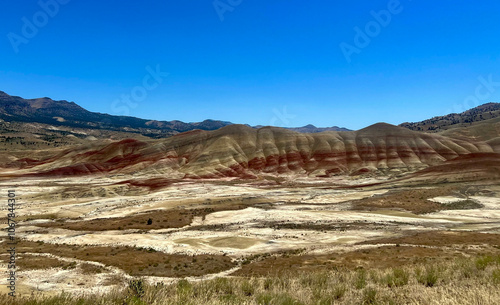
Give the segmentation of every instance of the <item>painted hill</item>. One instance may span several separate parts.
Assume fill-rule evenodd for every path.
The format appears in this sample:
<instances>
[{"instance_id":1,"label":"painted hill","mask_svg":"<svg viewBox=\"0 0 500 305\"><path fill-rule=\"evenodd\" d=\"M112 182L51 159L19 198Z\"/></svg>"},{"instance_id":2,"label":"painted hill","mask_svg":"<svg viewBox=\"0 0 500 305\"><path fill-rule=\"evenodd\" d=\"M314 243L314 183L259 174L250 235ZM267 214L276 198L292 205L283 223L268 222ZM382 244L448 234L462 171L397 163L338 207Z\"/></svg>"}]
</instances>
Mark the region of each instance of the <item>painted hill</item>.
<instances>
[{"instance_id":1,"label":"painted hill","mask_svg":"<svg viewBox=\"0 0 500 305\"><path fill-rule=\"evenodd\" d=\"M395 175L406 172L411 172L440 164L453 159L473 153L493 153L493 148L485 141L467 141L435 134L422 133L383 123L379 123L357 131L304 134L281 128L267 127L256 129L243 125L230 125L214 131L197 130L179 134L169 138L151 141L125 140L109 144L86 146L65 150L44 159L17 159L2 166L8 170L18 169L16 173L40 175L81 175L103 173L136 173L163 174L169 177L186 178L221 178L226 177L257 178L261 174L283 175L296 174L317 177L326 177L334 175L355 175L372 173Z\"/></svg>"}]
</instances>

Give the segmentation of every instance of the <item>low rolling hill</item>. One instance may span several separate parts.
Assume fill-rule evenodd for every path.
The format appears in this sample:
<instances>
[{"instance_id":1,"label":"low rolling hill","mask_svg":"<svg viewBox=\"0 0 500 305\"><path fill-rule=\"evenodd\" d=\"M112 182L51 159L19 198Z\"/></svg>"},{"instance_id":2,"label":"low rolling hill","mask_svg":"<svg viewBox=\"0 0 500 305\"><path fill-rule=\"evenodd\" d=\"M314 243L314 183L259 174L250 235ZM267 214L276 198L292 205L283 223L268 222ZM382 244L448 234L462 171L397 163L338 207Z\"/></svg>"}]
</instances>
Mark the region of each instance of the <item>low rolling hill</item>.
<instances>
[{"instance_id":1,"label":"low rolling hill","mask_svg":"<svg viewBox=\"0 0 500 305\"><path fill-rule=\"evenodd\" d=\"M6 171L32 175L82 175L104 173L132 173L167 174L172 177L185 178L221 178L226 177L257 178L262 174L288 175L295 174L316 177L326 177L335 175L385 174L394 175L415 171L440 164L453 159L473 153L493 153L494 149L485 141L467 141L435 134L422 133L383 123L379 123L357 131L339 132L328 131L320 133L304 134L281 128L267 127L256 129L243 125L230 125L214 131L195 130L164 139L145 141L131 139L105 144L84 145L60 151L51 156L40 158L22 158L2 164Z\"/></svg>"}]
</instances>

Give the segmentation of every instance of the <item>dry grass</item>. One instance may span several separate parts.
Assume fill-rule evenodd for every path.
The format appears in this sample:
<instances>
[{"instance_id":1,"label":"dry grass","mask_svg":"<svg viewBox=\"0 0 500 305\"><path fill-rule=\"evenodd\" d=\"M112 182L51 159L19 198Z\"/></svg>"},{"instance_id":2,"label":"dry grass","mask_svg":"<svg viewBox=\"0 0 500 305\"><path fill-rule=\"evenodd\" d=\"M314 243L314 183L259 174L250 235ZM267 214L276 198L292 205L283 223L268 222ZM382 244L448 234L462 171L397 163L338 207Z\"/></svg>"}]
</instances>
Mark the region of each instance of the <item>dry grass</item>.
<instances>
[{"instance_id":1,"label":"dry grass","mask_svg":"<svg viewBox=\"0 0 500 305\"><path fill-rule=\"evenodd\" d=\"M245 260L242 268L233 274L241 276L268 276L274 274L282 274L292 270L298 270L304 272L315 272L323 270L336 270L344 268L353 270L359 268L385 268L405 266L409 264L433 264L458 258L481 255L500 255L500 234L492 234L472 232L438 231L415 233L404 237L380 239L363 242L358 245L381 245L376 247L360 249L352 251L326 254L305 254L285 252L281 253L256 255Z\"/></svg>"},{"instance_id":2,"label":"dry grass","mask_svg":"<svg viewBox=\"0 0 500 305\"><path fill-rule=\"evenodd\" d=\"M382 246L380 247L355 251L344 253L338 253L319 255L263 255L256 257L253 261L243 265L241 269L236 271L235 275L246 276L268 276L272 274L282 274L287 272L292 269L307 272L315 272L323 270L333 270L344 268L353 270L359 268L384 268L400 266L404 266L409 264L428 263L432 263L464 256L461 252L457 252L440 249L417 247L391 246Z\"/></svg>"},{"instance_id":3,"label":"dry grass","mask_svg":"<svg viewBox=\"0 0 500 305\"><path fill-rule=\"evenodd\" d=\"M500 304L500 256L480 256L453 260L436 264L420 264L396 268L345 270L310 272L296 272L262 278L218 278L213 280L194 283L182 280L170 285L159 284L152 286L139 279L130 281L127 288L114 291L105 295L78 295L62 294L52 297L39 295L22 296L13 300L4 295L0 297L0 303L16 305L53 305L78 304L85 305L114 304L118 305L129 304L255 304L299 305L334 304L447 304L451 305L466 304Z\"/></svg>"}]
</instances>

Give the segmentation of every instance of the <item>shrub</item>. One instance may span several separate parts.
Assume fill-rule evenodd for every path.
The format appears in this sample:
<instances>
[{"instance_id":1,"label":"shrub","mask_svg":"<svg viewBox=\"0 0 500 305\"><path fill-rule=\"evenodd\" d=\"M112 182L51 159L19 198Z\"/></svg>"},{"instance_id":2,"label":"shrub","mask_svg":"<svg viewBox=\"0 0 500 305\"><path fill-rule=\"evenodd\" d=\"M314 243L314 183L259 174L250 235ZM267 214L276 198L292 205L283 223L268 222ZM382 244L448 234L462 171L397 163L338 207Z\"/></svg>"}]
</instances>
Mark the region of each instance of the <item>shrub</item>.
<instances>
[{"instance_id":1,"label":"shrub","mask_svg":"<svg viewBox=\"0 0 500 305\"><path fill-rule=\"evenodd\" d=\"M256 299L257 304L266 305L270 305L273 298L273 296L271 294L267 293L262 293L264 294L259 294Z\"/></svg>"},{"instance_id":2,"label":"shrub","mask_svg":"<svg viewBox=\"0 0 500 305\"><path fill-rule=\"evenodd\" d=\"M77 263L76 262L72 262L68 264L63 266L62 269L67 270L71 269L75 269L77 265Z\"/></svg>"},{"instance_id":3,"label":"shrub","mask_svg":"<svg viewBox=\"0 0 500 305\"><path fill-rule=\"evenodd\" d=\"M419 267L416 271L416 276L418 283L419 283L427 287L431 287L435 286L438 280L438 272L436 268L432 267L427 267L424 273Z\"/></svg>"},{"instance_id":4,"label":"shrub","mask_svg":"<svg viewBox=\"0 0 500 305\"><path fill-rule=\"evenodd\" d=\"M362 289L366 286L367 282L367 275L365 270L363 269L361 269L357 271L354 282L354 285L356 289Z\"/></svg>"},{"instance_id":5,"label":"shrub","mask_svg":"<svg viewBox=\"0 0 500 305\"><path fill-rule=\"evenodd\" d=\"M376 304L376 300L377 292L375 288L369 287L370 288L366 288L363 292L363 299L362 304L366 304L367 305L372 304Z\"/></svg>"},{"instance_id":6,"label":"shrub","mask_svg":"<svg viewBox=\"0 0 500 305\"><path fill-rule=\"evenodd\" d=\"M493 283L498 284L500 284L500 269L497 269L493 271L492 274Z\"/></svg>"},{"instance_id":7,"label":"shrub","mask_svg":"<svg viewBox=\"0 0 500 305\"><path fill-rule=\"evenodd\" d=\"M130 280L128 283L128 288L131 294L139 298L143 297L145 293L145 286L144 281L143 279L139 279L137 280Z\"/></svg>"},{"instance_id":8,"label":"shrub","mask_svg":"<svg viewBox=\"0 0 500 305\"><path fill-rule=\"evenodd\" d=\"M476 268L481 271L485 270L486 268L489 264L494 262L494 258L490 256L482 256L484 257L477 258L475 262Z\"/></svg>"},{"instance_id":9,"label":"shrub","mask_svg":"<svg viewBox=\"0 0 500 305\"><path fill-rule=\"evenodd\" d=\"M335 297L333 296L321 296L323 297L319 297L317 303L315 304L320 305L330 305L335 303Z\"/></svg>"},{"instance_id":10,"label":"shrub","mask_svg":"<svg viewBox=\"0 0 500 305\"><path fill-rule=\"evenodd\" d=\"M232 286L230 281L226 278L215 278L211 283L211 284L213 287L213 291L219 294L233 294L233 286Z\"/></svg>"},{"instance_id":11,"label":"shrub","mask_svg":"<svg viewBox=\"0 0 500 305\"><path fill-rule=\"evenodd\" d=\"M398 268L394 268L391 273L386 274L385 279L385 281L388 287L400 287L408 284L409 278L409 274L404 269Z\"/></svg>"},{"instance_id":12,"label":"shrub","mask_svg":"<svg viewBox=\"0 0 500 305\"><path fill-rule=\"evenodd\" d=\"M241 285L241 289L244 295L247 296L252 296L255 292L254 286L248 281L244 281Z\"/></svg>"},{"instance_id":13,"label":"shrub","mask_svg":"<svg viewBox=\"0 0 500 305\"><path fill-rule=\"evenodd\" d=\"M177 291L182 294L184 294L192 290L192 285L189 281L185 279L182 279L177 282Z\"/></svg>"},{"instance_id":14,"label":"shrub","mask_svg":"<svg viewBox=\"0 0 500 305\"><path fill-rule=\"evenodd\" d=\"M264 293L259 295L256 300L258 304L265 305L303 305L303 303L289 295L287 293L275 294Z\"/></svg>"},{"instance_id":15,"label":"shrub","mask_svg":"<svg viewBox=\"0 0 500 305\"><path fill-rule=\"evenodd\" d=\"M340 283L334 286L333 291L332 295L334 299L338 300L342 298L345 294L347 290L346 285L344 284L340 284Z\"/></svg>"},{"instance_id":16,"label":"shrub","mask_svg":"<svg viewBox=\"0 0 500 305\"><path fill-rule=\"evenodd\" d=\"M472 278L477 272L477 266L475 266L474 262L467 261L463 261L459 263L458 267L460 271L462 276L465 278Z\"/></svg>"},{"instance_id":17,"label":"shrub","mask_svg":"<svg viewBox=\"0 0 500 305\"><path fill-rule=\"evenodd\" d=\"M319 273L318 271L318 273L308 274L302 277L301 280L301 284L305 286L314 287L320 289L321 289L325 288L328 282L329 277L327 273L323 272Z\"/></svg>"}]
</instances>

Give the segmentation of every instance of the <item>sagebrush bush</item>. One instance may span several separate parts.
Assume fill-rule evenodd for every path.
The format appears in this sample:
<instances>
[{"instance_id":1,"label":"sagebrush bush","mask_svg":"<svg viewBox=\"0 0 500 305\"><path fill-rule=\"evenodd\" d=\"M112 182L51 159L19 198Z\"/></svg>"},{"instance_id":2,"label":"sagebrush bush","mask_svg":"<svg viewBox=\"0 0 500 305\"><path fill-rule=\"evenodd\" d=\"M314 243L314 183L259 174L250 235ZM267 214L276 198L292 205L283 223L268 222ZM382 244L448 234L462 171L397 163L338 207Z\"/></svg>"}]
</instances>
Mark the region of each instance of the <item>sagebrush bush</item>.
<instances>
[{"instance_id":1,"label":"sagebrush bush","mask_svg":"<svg viewBox=\"0 0 500 305\"><path fill-rule=\"evenodd\" d=\"M388 287L400 287L408 284L409 279L409 275L407 271L401 268L395 268L385 276L385 281Z\"/></svg>"},{"instance_id":2,"label":"sagebrush bush","mask_svg":"<svg viewBox=\"0 0 500 305\"><path fill-rule=\"evenodd\" d=\"M364 289L363 294L362 304L365 305L369 305L376 304L377 302L377 291L375 288L371 287L368 287Z\"/></svg>"},{"instance_id":3,"label":"sagebrush bush","mask_svg":"<svg viewBox=\"0 0 500 305\"><path fill-rule=\"evenodd\" d=\"M500 268L493 270L492 275L492 277L493 283L498 284L500 284Z\"/></svg>"},{"instance_id":4,"label":"sagebrush bush","mask_svg":"<svg viewBox=\"0 0 500 305\"><path fill-rule=\"evenodd\" d=\"M439 277L437 268L436 268L432 266L430 267L426 267L424 271L423 272L420 268L416 269L416 278L418 282L419 283L427 287L431 287L435 286L437 282Z\"/></svg>"},{"instance_id":5,"label":"sagebrush bush","mask_svg":"<svg viewBox=\"0 0 500 305\"><path fill-rule=\"evenodd\" d=\"M367 274L366 270L362 269L361 269L359 270L358 270L355 276L355 280L354 285L356 289L364 289L367 283Z\"/></svg>"}]
</instances>

